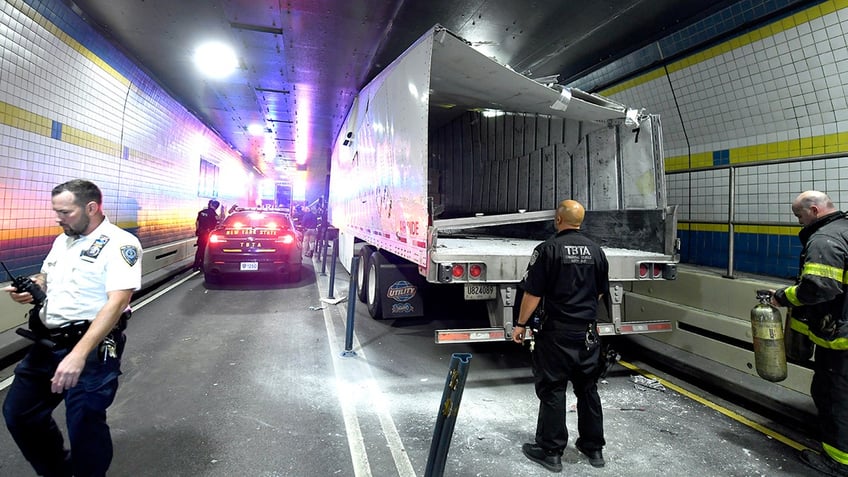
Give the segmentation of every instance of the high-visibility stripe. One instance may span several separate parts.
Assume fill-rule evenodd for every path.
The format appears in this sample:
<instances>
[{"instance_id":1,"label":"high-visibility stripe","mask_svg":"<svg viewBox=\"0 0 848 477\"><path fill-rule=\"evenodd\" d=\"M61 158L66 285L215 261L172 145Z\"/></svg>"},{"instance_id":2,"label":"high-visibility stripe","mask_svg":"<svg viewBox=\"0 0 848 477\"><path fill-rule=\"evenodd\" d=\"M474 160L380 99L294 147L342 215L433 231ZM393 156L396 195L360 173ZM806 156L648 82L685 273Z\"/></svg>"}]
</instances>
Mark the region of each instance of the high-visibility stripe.
<instances>
[{"instance_id":1,"label":"high-visibility stripe","mask_svg":"<svg viewBox=\"0 0 848 477\"><path fill-rule=\"evenodd\" d=\"M809 262L804 265L801 276L808 275L820 276L825 278L829 278L842 283L845 275L845 271L844 269L828 265L816 263L809 263Z\"/></svg>"},{"instance_id":2,"label":"high-visibility stripe","mask_svg":"<svg viewBox=\"0 0 848 477\"><path fill-rule=\"evenodd\" d=\"M836 461L844 465L848 465L848 453L839 450L832 446L828 444L823 442L822 446L826 454L828 455Z\"/></svg>"},{"instance_id":3,"label":"high-visibility stripe","mask_svg":"<svg viewBox=\"0 0 848 477\"><path fill-rule=\"evenodd\" d=\"M848 338L844 337L839 337L832 340L826 340L814 334L809 328L808 324L792 318L790 321L790 328L798 332L807 336L814 344L828 349L844 351L844 350L848 350Z\"/></svg>"},{"instance_id":4,"label":"high-visibility stripe","mask_svg":"<svg viewBox=\"0 0 848 477\"><path fill-rule=\"evenodd\" d=\"M784 290L785 296L790 303L795 306L803 306L799 299L798 301L797 294L797 284Z\"/></svg>"}]
</instances>

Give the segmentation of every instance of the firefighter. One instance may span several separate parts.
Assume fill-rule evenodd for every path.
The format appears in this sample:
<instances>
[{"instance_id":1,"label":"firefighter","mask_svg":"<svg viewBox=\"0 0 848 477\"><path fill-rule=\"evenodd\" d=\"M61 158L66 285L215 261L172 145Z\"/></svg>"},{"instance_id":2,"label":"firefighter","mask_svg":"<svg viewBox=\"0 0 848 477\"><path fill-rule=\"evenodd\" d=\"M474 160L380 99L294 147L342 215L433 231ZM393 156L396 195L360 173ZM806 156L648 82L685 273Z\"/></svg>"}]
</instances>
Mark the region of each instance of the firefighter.
<instances>
[{"instance_id":1,"label":"firefighter","mask_svg":"<svg viewBox=\"0 0 848 477\"><path fill-rule=\"evenodd\" d=\"M544 319L535 337L535 345L532 357L536 394L540 401L535 442L523 444L522 450L527 458L554 472L562 472L561 457L568 441L568 432L565 424L567 383L571 380L577 403L579 437L575 443L576 449L588 457L591 466L604 467L602 449L605 444L601 403L597 388L597 380L603 370L600 339L597 333L597 309L601 298L609 293L609 265L603 250L579 230L585 214L584 206L573 200L565 200L559 204L555 216L556 235L536 247L531 257L522 283L524 291L518 319L513 330L512 340L523 345L525 331L532 314L541 302Z\"/></svg>"},{"instance_id":2,"label":"firefighter","mask_svg":"<svg viewBox=\"0 0 848 477\"><path fill-rule=\"evenodd\" d=\"M820 454L806 448L799 454L802 462L826 475L837 476L848 476L848 377L848 315L845 278L848 261L848 217L837 209L825 193L811 190L801 193L792 203L792 212L803 227L798 236L803 247L800 257L800 274L796 285L774 291L772 305L793 307L791 326L795 330L807 336L816 346L813 377L810 392L818 412L822 449Z\"/></svg>"}]
</instances>

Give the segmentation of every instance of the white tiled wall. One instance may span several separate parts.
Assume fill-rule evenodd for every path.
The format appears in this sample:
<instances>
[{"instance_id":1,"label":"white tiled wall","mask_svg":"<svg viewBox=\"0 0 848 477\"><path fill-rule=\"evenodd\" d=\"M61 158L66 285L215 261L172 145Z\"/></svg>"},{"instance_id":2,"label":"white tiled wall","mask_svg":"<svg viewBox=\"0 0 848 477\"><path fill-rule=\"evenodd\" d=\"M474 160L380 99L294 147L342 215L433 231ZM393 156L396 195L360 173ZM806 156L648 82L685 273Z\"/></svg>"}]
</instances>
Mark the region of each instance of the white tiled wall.
<instances>
[{"instance_id":1,"label":"white tiled wall","mask_svg":"<svg viewBox=\"0 0 848 477\"><path fill-rule=\"evenodd\" d=\"M759 30L756 39L698 62L686 60L670 66L668 74L617 93L613 97L627 104L640 105L663 118L666 158L731 149L731 162L740 155L734 149L760 145L773 145L780 151L791 141L813 138L834 138L835 134L848 132L848 90L848 9L837 7L845 2L825 2L789 19L794 26L786 28L786 21ZM741 167L736 170L736 191L735 220L739 222L795 224L789 205L796 194L807 189L819 189L829 193L840 208L848 209L848 140L844 139L827 151L828 158L787 164ZM682 220L727 222L727 171L707 171L668 175L669 202L682 204ZM778 159L816 158L822 155L786 153Z\"/></svg>"},{"instance_id":2,"label":"white tiled wall","mask_svg":"<svg viewBox=\"0 0 848 477\"><path fill-rule=\"evenodd\" d=\"M72 39L54 34L50 22L21 0L0 1L0 201L0 243L27 238L40 239L58 233L49 204L52 186L73 178L86 178L98 184L104 192L104 208L112 221L128 227L135 227L143 245L148 246L193 237L195 214L209 198L197 196L200 155L228 172L228 180L247 180L241 157L138 70L118 72L97 62L93 53ZM16 257L30 253L32 262L42 259L37 250L28 250L24 242L14 242L21 249ZM60 140L51 137L51 120L62 124L63 134ZM68 139L73 130L80 130L90 141L81 143ZM56 11L75 15L57 1ZM245 200L241 197L220 197L225 202ZM102 40L101 51L110 51L108 44ZM111 50L112 59L119 58L118 53ZM32 120L43 122L34 127Z\"/></svg>"}]
</instances>

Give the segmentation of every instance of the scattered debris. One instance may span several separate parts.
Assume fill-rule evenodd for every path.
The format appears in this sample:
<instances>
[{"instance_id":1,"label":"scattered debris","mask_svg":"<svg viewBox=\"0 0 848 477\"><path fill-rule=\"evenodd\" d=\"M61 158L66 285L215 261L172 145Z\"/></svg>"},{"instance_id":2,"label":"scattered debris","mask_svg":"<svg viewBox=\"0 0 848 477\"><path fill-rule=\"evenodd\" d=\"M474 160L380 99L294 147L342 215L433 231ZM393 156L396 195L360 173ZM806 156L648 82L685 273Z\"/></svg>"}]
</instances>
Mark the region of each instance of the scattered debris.
<instances>
[{"instance_id":1,"label":"scattered debris","mask_svg":"<svg viewBox=\"0 0 848 477\"><path fill-rule=\"evenodd\" d=\"M340 296L342 297L330 298L321 298L322 302L330 304L335 305L347 299L347 297L345 296Z\"/></svg>"},{"instance_id":2,"label":"scattered debris","mask_svg":"<svg viewBox=\"0 0 848 477\"><path fill-rule=\"evenodd\" d=\"M326 308L325 306L309 306L309 310L315 311L320 310L322 310Z\"/></svg>"},{"instance_id":3,"label":"scattered debris","mask_svg":"<svg viewBox=\"0 0 848 477\"><path fill-rule=\"evenodd\" d=\"M657 380L638 375L639 376L631 376L631 381L634 382L635 388L638 390L643 390L650 389L665 392L666 388Z\"/></svg>"}]
</instances>

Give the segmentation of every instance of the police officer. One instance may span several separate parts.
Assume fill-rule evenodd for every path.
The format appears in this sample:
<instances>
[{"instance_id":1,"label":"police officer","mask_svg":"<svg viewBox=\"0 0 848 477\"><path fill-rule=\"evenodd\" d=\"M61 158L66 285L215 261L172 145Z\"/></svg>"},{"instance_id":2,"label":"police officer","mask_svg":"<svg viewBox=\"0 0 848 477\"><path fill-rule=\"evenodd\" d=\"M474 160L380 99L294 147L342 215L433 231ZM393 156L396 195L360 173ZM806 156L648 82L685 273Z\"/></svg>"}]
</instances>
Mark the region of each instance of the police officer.
<instances>
[{"instance_id":1,"label":"police officer","mask_svg":"<svg viewBox=\"0 0 848 477\"><path fill-rule=\"evenodd\" d=\"M567 444L568 434L565 422L567 384L571 380L577 403L579 437L575 443L578 450L588 457L590 464L595 467L604 467L602 449L605 444L601 403L596 383L602 370L601 348L596 325L597 308L601 298L609 292L609 265L603 250L579 231L585 215L584 207L573 199L559 203L555 216L556 235L536 247L531 257L523 282L524 291L518 319L513 328L513 341L523 345L528 322L539 305L544 315L543 325L534 337L535 345L532 357L536 394L540 401L535 442L523 444L522 450L527 458L556 473L562 470L561 456Z\"/></svg>"},{"instance_id":2,"label":"police officer","mask_svg":"<svg viewBox=\"0 0 848 477\"><path fill-rule=\"evenodd\" d=\"M202 268L205 251L208 241L209 234L217 225L219 221L217 210L220 204L217 200L213 199L208 202L208 206L198 212L196 222L197 249L193 266L194 270L199 270Z\"/></svg>"},{"instance_id":3,"label":"police officer","mask_svg":"<svg viewBox=\"0 0 848 477\"><path fill-rule=\"evenodd\" d=\"M819 191L811 190L800 193L794 200L791 207L793 213L803 227L798 236L803 247L800 259L800 274L797 284L773 292L772 303L777 306L793 306L791 325L793 330L806 335L815 345L814 373L810 393L817 408L822 444L821 454L805 448L800 454L801 461L824 475L848 476L848 377L848 305L845 279L848 262L848 220L845 213L837 209L827 195Z\"/></svg>"},{"instance_id":4,"label":"police officer","mask_svg":"<svg viewBox=\"0 0 848 477\"><path fill-rule=\"evenodd\" d=\"M55 239L38 275L32 278L46 293L46 299L38 312L31 315L32 329L39 339L15 369L15 377L3 405L3 413L7 427L23 454L40 476L104 476L112 460L113 448L105 414L117 391L121 357L125 343L124 330L132 293L141 287L141 246L135 236L110 223L102 211L102 193L95 184L84 180L73 180L56 186L52 191L52 207L64 232ZM64 398L70 451L65 449L62 435L51 413ZM26 304L33 301L31 294L10 286L4 288L15 302Z\"/></svg>"}]
</instances>

